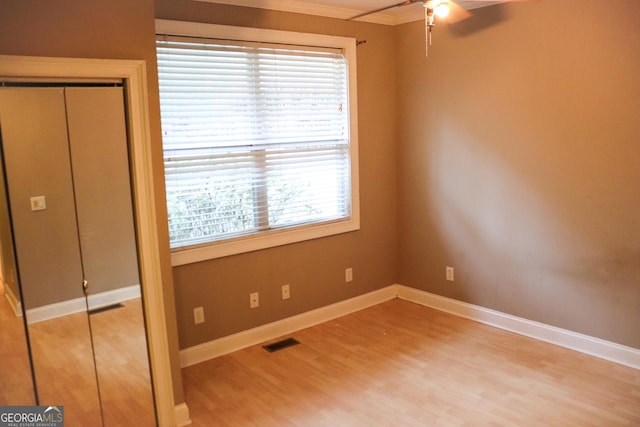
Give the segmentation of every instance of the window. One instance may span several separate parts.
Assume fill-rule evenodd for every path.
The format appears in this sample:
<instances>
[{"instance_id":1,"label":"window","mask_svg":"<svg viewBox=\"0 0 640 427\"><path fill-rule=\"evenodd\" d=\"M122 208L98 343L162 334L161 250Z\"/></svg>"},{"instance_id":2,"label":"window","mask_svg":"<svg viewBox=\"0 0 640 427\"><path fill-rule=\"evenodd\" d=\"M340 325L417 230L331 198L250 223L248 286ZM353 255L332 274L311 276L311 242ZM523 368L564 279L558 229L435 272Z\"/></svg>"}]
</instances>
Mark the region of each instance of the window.
<instances>
[{"instance_id":1,"label":"window","mask_svg":"<svg viewBox=\"0 0 640 427\"><path fill-rule=\"evenodd\" d=\"M157 54L169 231L174 265L181 264L356 230L359 226L357 171L357 134L355 124L355 64L353 39L201 24L158 21Z\"/></svg>"}]
</instances>

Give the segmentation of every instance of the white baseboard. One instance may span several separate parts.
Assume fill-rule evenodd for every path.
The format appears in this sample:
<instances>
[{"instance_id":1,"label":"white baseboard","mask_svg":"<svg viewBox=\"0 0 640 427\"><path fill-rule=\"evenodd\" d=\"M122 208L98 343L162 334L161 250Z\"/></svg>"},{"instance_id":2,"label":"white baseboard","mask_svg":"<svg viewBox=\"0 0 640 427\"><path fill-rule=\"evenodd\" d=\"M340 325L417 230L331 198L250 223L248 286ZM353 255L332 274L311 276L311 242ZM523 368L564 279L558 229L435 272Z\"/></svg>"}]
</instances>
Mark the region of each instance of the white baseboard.
<instances>
[{"instance_id":1,"label":"white baseboard","mask_svg":"<svg viewBox=\"0 0 640 427\"><path fill-rule=\"evenodd\" d=\"M183 403L176 405L174 409L175 413L176 425L177 427L181 427L189 425L192 423L189 413L189 409L186 403Z\"/></svg>"},{"instance_id":2,"label":"white baseboard","mask_svg":"<svg viewBox=\"0 0 640 427\"><path fill-rule=\"evenodd\" d=\"M81 297L61 302L26 310L27 316L27 322L31 324L75 313L81 312L86 310L85 298ZM140 285L133 285L95 294L89 295L89 309L100 307L121 302L140 297Z\"/></svg>"},{"instance_id":3,"label":"white baseboard","mask_svg":"<svg viewBox=\"0 0 640 427\"><path fill-rule=\"evenodd\" d=\"M288 318L185 349L180 351L181 366L186 367L254 345L370 307L397 297L409 301L505 330L564 347L640 370L640 350L522 318L401 285L395 284L382 289Z\"/></svg>"},{"instance_id":4,"label":"white baseboard","mask_svg":"<svg viewBox=\"0 0 640 427\"><path fill-rule=\"evenodd\" d=\"M294 316L254 328L181 350L180 352L181 366L186 367L257 344L349 314L378 304L396 298L396 290L392 285L385 288Z\"/></svg>"},{"instance_id":5,"label":"white baseboard","mask_svg":"<svg viewBox=\"0 0 640 427\"><path fill-rule=\"evenodd\" d=\"M12 290L8 285L4 284L3 288L4 290L4 294L16 317L22 317L22 306L20 300L15 295Z\"/></svg>"},{"instance_id":6,"label":"white baseboard","mask_svg":"<svg viewBox=\"0 0 640 427\"><path fill-rule=\"evenodd\" d=\"M640 349L630 347L560 328L529 320L471 304L408 287L400 285L392 285L396 288L398 298L406 300L495 327L600 358L640 370Z\"/></svg>"}]
</instances>

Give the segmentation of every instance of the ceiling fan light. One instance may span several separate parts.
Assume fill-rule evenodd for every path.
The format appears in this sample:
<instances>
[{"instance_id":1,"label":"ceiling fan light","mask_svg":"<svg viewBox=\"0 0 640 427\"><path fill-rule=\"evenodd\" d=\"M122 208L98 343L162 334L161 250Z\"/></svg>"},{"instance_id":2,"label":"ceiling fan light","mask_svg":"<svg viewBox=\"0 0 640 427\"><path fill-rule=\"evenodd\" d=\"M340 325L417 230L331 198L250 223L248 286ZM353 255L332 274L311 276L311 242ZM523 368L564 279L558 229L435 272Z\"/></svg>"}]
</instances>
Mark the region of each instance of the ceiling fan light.
<instances>
[{"instance_id":1,"label":"ceiling fan light","mask_svg":"<svg viewBox=\"0 0 640 427\"><path fill-rule=\"evenodd\" d=\"M450 11L448 3L448 1L442 1L435 7L434 11L436 15L443 18L447 16L448 15Z\"/></svg>"}]
</instances>

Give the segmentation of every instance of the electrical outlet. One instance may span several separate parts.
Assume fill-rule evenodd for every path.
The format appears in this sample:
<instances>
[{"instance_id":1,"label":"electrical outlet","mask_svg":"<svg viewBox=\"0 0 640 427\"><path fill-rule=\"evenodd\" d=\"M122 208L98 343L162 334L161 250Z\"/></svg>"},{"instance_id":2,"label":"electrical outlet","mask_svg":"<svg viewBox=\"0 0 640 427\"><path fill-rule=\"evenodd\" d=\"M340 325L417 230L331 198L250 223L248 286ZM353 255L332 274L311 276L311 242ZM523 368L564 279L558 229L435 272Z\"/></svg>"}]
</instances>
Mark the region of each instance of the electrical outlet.
<instances>
[{"instance_id":1,"label":"electrical outlet","mask_svg":"<svg viewBox=\"0 0 640 427\"><path fill-rule=\"evenodd\" d=\"M259 293L257 292L255 292L250 294L250 308L255 308L259 307Z\"/></svg>"},{"instance_id":2,"label":"electrical outlet","mask_svg":"<svg viewBox=\"0 0 640 427\"><path fill-rule=\"evenodd\" d=\"M194 308L193 312L194 316L194 324L200 324L205 322L204 311L203 307L202 306L200 307Z\"/></svg>"},{"instance_id":3,"label":"electrical outlet","mask_svg":"<svg viewBox=\"0 0 640 427\"><path fill-rule=\"evenodd\" d=\"M353 279L353 269L350 267L345 269L345 282L351 282Z\"/></svg>"},{"instance_id":4,"label":"electrical outlet","mask_svg":"<svg viewBox=\"0 0 640 427\"><path fill-rule=\"evenodd\" d=\"M281 292L282 300L288 300L290 297L290 285L288 284L286 284L281 287Z\"/></svg>"},{"instance_id":5,"label":"electrical outlet","mask_svg":"<svg viewBox=\"0 0 640 427\"><path fill-rule=\"evenodd\" d=\"M446 268L446 280L449 281L454 281L454 269L455 268L448 266Z\"/></svg>"}]
</instances>

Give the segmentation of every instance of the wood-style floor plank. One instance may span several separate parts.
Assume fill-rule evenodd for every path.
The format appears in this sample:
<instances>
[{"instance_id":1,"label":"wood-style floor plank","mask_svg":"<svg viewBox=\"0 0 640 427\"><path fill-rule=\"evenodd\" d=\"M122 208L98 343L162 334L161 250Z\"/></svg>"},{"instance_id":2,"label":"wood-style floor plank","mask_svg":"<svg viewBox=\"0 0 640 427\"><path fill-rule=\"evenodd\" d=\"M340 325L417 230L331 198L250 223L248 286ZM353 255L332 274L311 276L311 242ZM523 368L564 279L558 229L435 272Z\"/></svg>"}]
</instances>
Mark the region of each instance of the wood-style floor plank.
<instances>
[{"instance_id":1,"label":"wood-style floor plank","mask_svg":"<svg viewBox=\"0 0 640 427\"><path fill-rule=\"evenodd\" d=\"M183 372L186 399L194 426L459 426L640 426L640 371L404 301L393 300L380 305L292 334L301 344L272 353L256 346L186 368Z\"/></svg>"}]
</instances>

